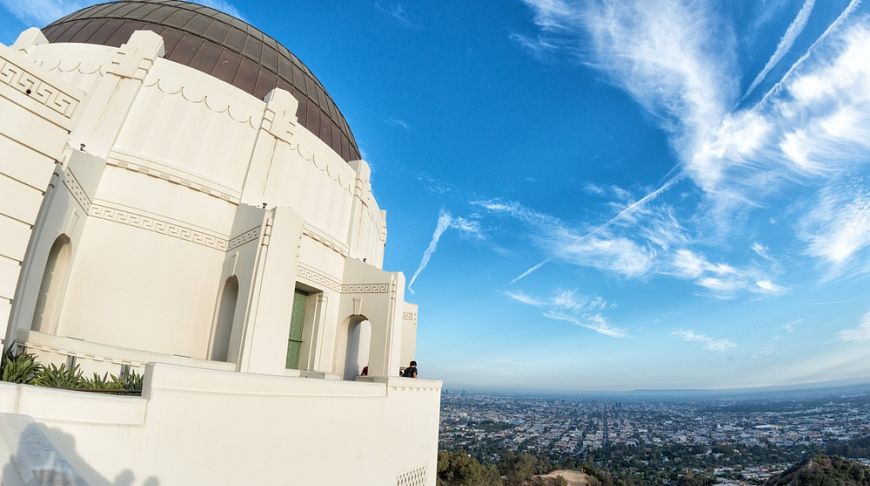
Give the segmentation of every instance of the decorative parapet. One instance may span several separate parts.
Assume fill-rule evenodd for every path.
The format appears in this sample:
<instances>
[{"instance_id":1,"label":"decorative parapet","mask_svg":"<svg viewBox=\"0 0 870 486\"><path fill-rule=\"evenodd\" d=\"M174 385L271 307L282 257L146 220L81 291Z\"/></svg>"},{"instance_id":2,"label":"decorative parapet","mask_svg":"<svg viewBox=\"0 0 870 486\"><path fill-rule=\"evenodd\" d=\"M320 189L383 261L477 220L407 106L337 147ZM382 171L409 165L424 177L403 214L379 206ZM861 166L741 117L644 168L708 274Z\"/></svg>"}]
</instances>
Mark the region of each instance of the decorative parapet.
<instances>
[{"instance_id":1,"label":"decorative parapet","mask_svg":"<svg viewBox=\"0 0 870 486\"><path fill-rule=\"evenodd\" d=\"M413 378L407 378L391 376L358 376L355 381L378 383L382 383L386 385L388 393L393 392L436 392L440 393L443 385L442 381L436 380Z\"/></svg>"},{"instance_id":2,"label":"decorative parapet","mask_svg":"<svg viewBox=\"0 0 870 486\"><path fill-rule=\"evenodd\" d=\"M230 371L234 370L235 365L231 363L197 359L175 355L168 355L96 343L78 339L41 333L26 329L20 329L16 336L16 343L27 352L41 352L74 357L79 360L113 364L118 366L125 365L141 368L150 362L161 362L186 365Z\"/></svg>"},{"instance_id":3,"label":"decorative parapet","mask_svg":"<svg viewBox=\"0 0 870 486\"><path fill-rule=\"evenodd\" d=\"M133 32L127 43L121 46L111 60L106 72L122 77L140 80L144 80L157 57L161 57L165 54L164 43L161 36L151 31L142 30Z\"/></svg>"},{"instance_id":4,"label":"decorative parapet","mask_svg":"<svg viewBox=\"0 0 870 486\"><path fill-rule=\"evenodd\" d=\"M43 33L37 27L30 27L20 33L12 47L15 51L27 55L33 46L48 44L49 42Z\"/></svg>"},{"instance_id":5,"label":"decorative parapet","mask_svg":"<svg viewBox=\"0 0 870 486\"><path fill-rule=\"evenodd\" d=\"M266 107L261 124L262 128L277 138L288 143L292 143L293 137L297 123L297 118L296 114L298 107L298 100L285 90L279 88L275 88L265 96Z\"/></svg>"}]
</instances>

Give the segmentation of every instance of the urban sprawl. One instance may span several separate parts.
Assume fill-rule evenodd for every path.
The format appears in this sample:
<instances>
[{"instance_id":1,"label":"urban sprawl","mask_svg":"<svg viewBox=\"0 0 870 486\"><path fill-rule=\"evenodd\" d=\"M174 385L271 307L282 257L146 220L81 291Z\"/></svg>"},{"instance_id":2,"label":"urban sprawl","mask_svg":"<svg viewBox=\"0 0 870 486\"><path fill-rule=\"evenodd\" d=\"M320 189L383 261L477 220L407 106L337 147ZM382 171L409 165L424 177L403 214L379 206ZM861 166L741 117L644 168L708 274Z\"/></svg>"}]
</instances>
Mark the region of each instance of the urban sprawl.
<instances>
[{"instance_id":1,"label":"urban sprawl","mask_svg":"<svg viewBox=\"0 0 870 486\"><path fill-rule=\"evenodd\" d=\"M870 435L870 392L811 399L720 400L620 400L519 397L446 391L442 398L440 445L441 450L462 450L474 455L484 462L495 462L505 451L526 452L564 464L594 462L612 469L616 465L637 471L647 468L681 468L712 471L717 477L756 481L784 469L800 455ZM619 457L633 452L642 457Z\"/></svg>"}]
</instances>

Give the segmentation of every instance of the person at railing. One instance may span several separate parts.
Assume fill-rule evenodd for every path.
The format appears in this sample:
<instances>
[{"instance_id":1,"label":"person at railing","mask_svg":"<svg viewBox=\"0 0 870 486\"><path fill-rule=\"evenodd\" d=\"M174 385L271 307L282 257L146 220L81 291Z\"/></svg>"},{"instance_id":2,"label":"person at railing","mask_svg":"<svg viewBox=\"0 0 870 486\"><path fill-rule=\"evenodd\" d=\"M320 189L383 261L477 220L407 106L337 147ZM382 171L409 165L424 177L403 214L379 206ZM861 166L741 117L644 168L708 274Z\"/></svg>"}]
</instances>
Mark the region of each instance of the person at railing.
<instances>
[{"instance_id":1,"label":"person at railing","mask_svg":"<svg viewBox=\"0 0 870 486\"><path fill-rule=\"evenodd\" d=\"M417 366L417 361L411 360L409 366L405 368L402 374L402 377L411 378L417 378L418 373Z\"/></svg>"}]
</instances>

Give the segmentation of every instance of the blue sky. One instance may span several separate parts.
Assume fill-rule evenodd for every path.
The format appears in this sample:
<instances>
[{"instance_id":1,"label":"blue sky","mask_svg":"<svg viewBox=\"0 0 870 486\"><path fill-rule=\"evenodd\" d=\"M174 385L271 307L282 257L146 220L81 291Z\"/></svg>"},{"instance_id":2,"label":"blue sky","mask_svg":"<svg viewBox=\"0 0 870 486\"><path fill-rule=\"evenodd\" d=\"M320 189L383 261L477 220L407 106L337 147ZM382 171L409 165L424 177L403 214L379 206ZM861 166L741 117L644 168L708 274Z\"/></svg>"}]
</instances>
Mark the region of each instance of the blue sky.
<instances>
[{"instance_id":1,"label":"blue sky","mask_svg":"<svg viewBox=\"0 0 870 486\"><path fill-rule=\"evenodd\" d=\"M870 10L857 0L621 1L506 0L499 2L362 1L253 2L213 2L214 6L241 16L283 42L316 73L344 112L372 169L376 196L388 213L387 269L403 271L411 283L406 299L421 305L417 356L422 376L444 379L448 388L477 387L556 391L742 387L870 379ZM10 43L25 25L40 25L87 2L1 0L0 42Z\"/></svg>"}]
</instances>

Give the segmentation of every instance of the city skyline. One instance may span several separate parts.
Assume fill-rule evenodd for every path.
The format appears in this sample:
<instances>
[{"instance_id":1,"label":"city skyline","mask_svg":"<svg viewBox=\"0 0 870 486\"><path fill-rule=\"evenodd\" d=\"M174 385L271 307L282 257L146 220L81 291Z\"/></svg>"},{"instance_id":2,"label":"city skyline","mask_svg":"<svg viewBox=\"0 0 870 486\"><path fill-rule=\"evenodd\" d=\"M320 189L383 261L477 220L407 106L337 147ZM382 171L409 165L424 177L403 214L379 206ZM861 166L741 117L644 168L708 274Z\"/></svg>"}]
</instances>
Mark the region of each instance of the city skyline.
<instances>
[{"instance_id":1,"label":"city skyline","mask_svg":"<svg viewBox=\"0 0 870 486\"><path fill-rule=\"evenodd\" d=\"M446 388L479 387L558 391L756 387L818 382L870 380L870 170L870 8L856 0L742 2L573 2L529 0L493 4L452 2L301 2L283 16L281 2L204 2L241 17L271 33L311 67L343 111L373 172L378 200L387 211L389 237L384 268L406 273L408 301L420 304L417 357L422 377L444 379ZM7 13L0 18L0 42L9 45L25 26L41 25L91 2L0 0ZM339 36L318 31L326 24L344 26Z\"/></svg>"}]
</instances>

